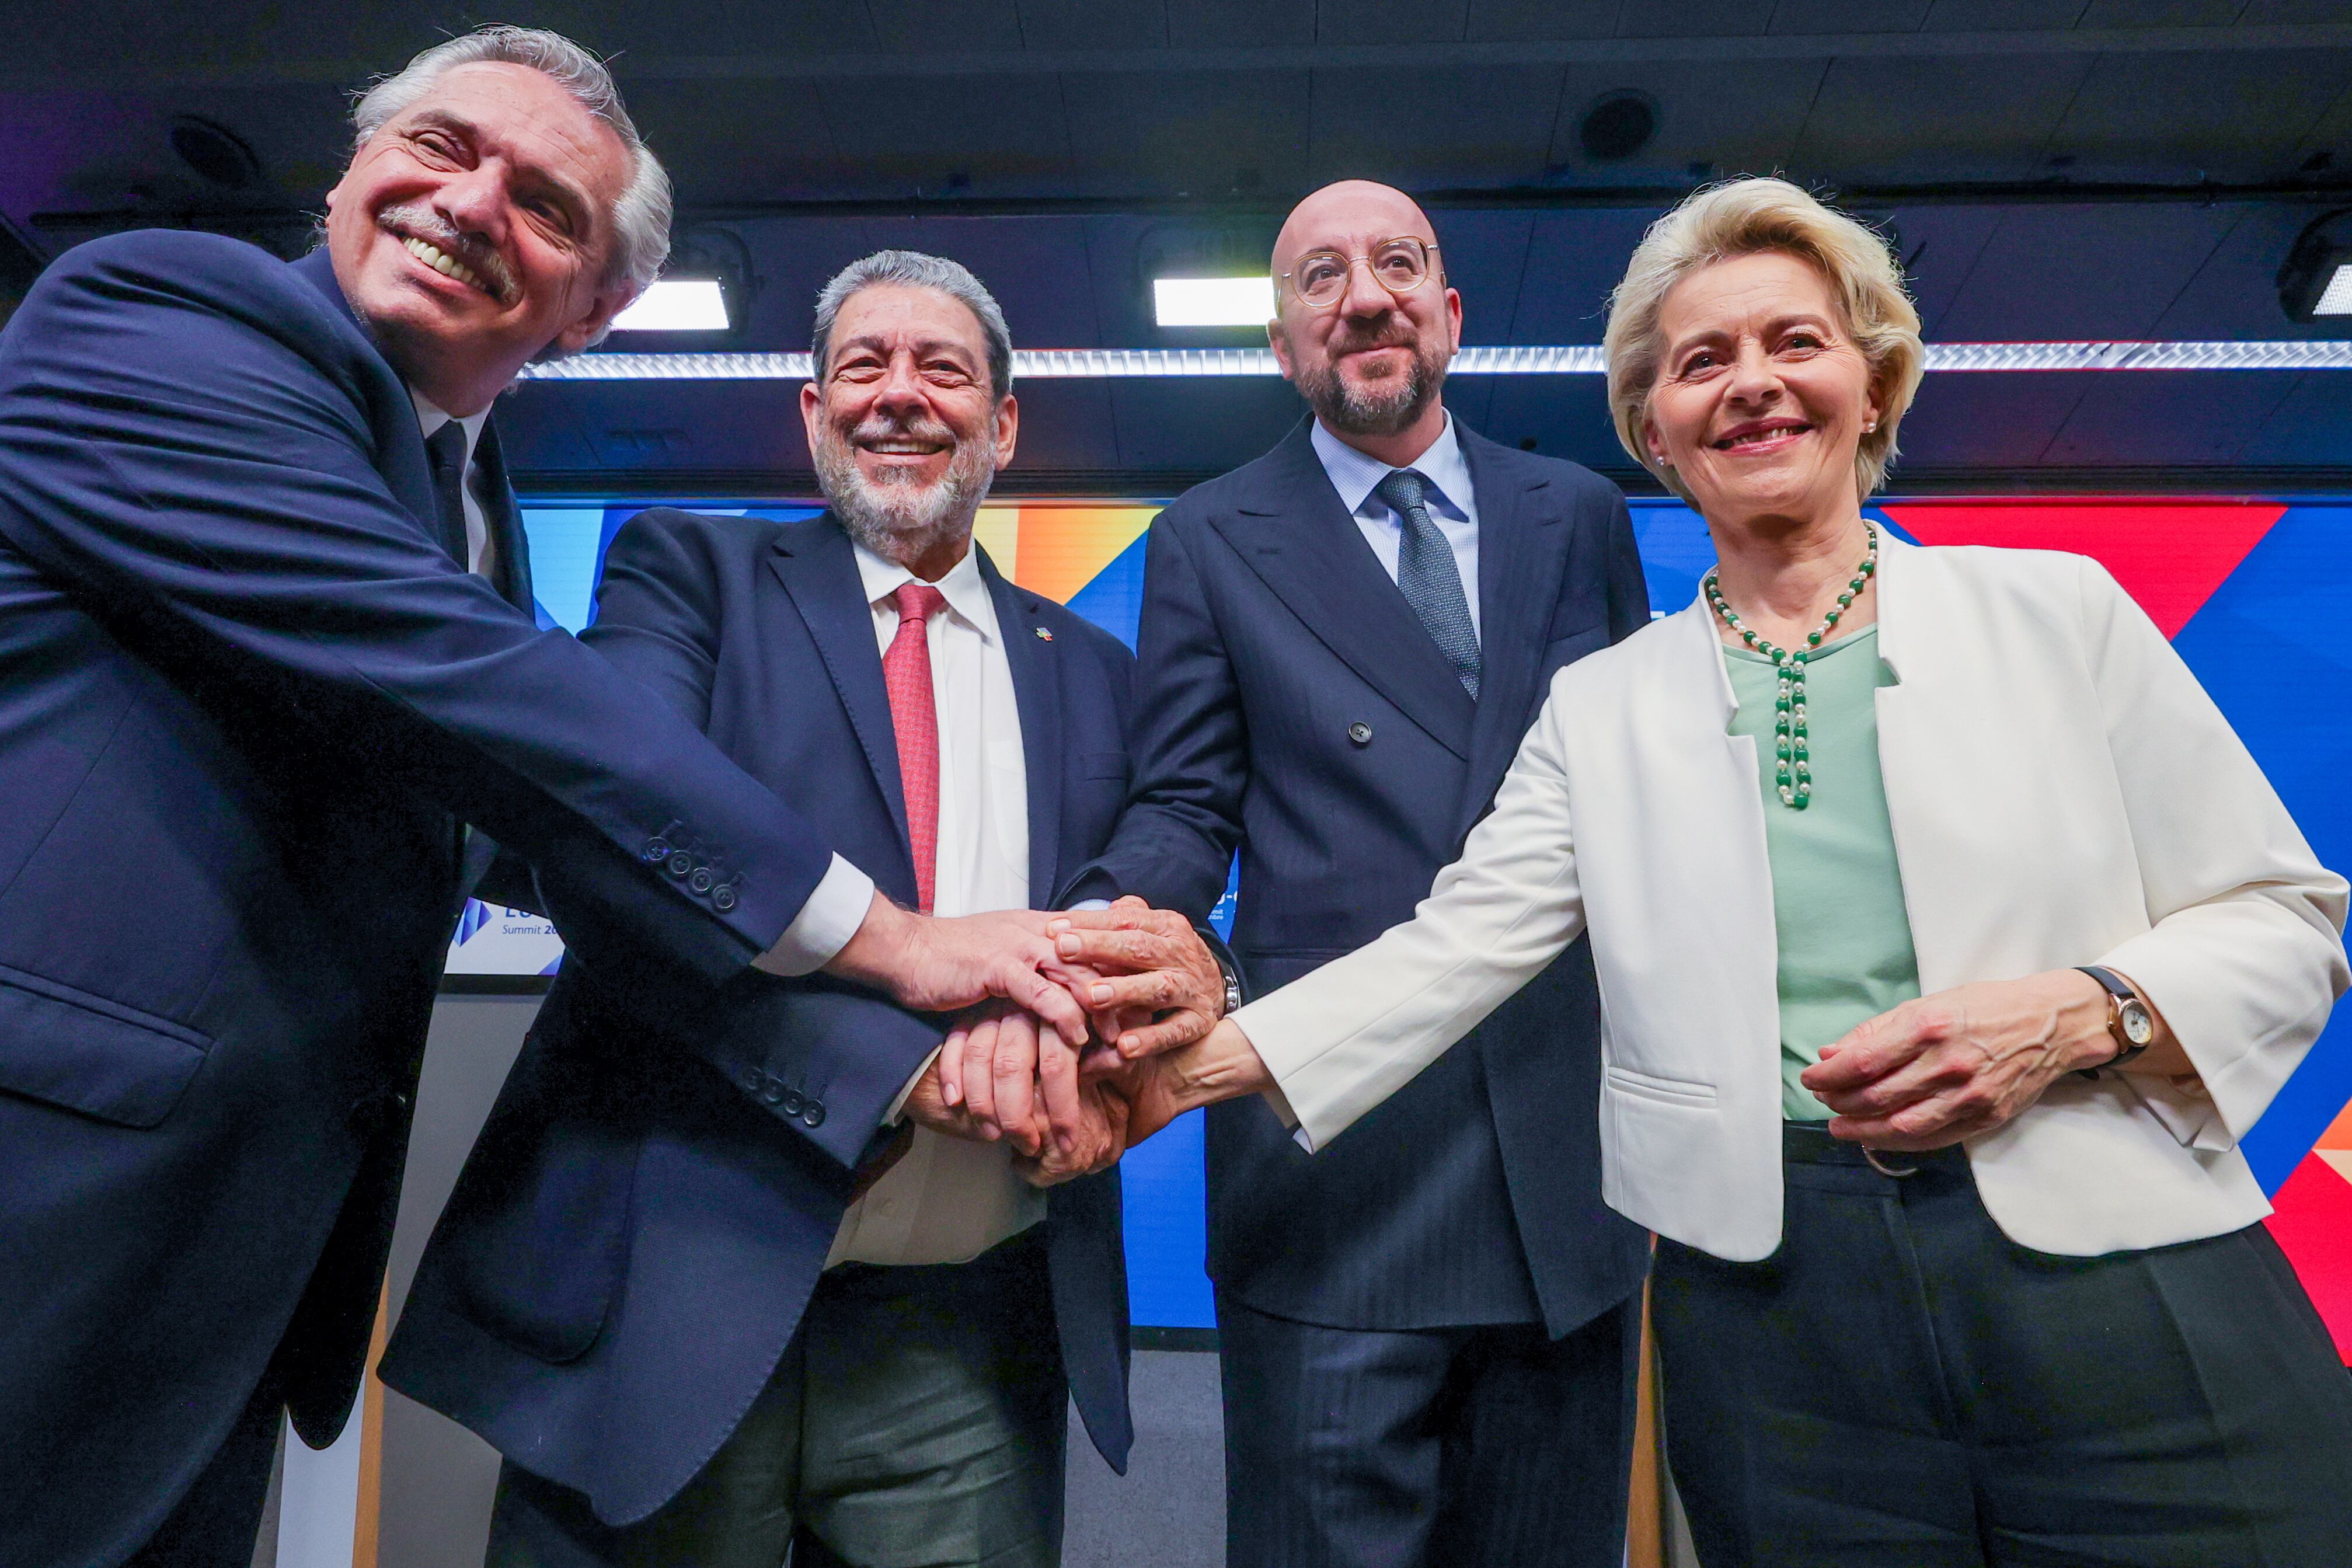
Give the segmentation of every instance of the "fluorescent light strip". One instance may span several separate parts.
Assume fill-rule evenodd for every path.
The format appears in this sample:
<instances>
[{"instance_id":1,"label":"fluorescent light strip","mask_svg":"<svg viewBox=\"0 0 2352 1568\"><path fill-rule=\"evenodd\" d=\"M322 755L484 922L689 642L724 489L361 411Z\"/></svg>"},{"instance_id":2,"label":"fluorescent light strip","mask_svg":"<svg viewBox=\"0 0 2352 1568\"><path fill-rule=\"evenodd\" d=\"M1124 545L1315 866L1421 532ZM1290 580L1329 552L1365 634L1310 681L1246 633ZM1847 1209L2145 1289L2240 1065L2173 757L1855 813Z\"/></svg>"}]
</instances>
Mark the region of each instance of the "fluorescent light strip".
<instances>
[{"instance_id":1,"label":"fluorescent light strip","mask_svg":"<svg viewBox=\"0 0 2352 1568\"><path fill-rule=\"evenodd\" d=\"M1157 279L1153 285L1157 324L1162 327L1262 327L1276 315L1273 281L1268 276L1202 279Z\"/></svg>"},{"instance_id":2,"label":"fluorescent light strip","mask_svg":"<svg viewBox=\"0 0 2352 1568\"><path fill-rule=\"evenodd\" d=\"M2352 340L2270 342L2099 342L1934 344L1927 349L1927 369L1941 372L2299 370L2352 370ZM1013 357L1016 379L1276 376L1280 373L1270 350L1127 350L1017 351ZM545 380L806 380L813 372L807 353L609 353L587 354L524 367L524 378ZM1605 370L1599 345L1465 347L1450 367L1457 374L1599 374Z\"/></svg>"},{"instance_id":3,"label":"fluorescent light strip","mask_svg":"<svg viewBox=\"0 0 2352 1568\"><path fill-rule=\"evenodd\" d=\"M2352 315L2352 265L2338 264L2335 267L2329 281L2312 309L2314 316L2331 316Z\"/></svg>"},{"instance_id":4,"label":"fluorescent light strip","mask_svg":"<svg viewBox=\"0 0 2352 1568\"><path fill-rule=\"evenodd\" d=\"M618 331L725 331L729 325L721 286L717 280L706 279L660 279L613 321L612 330Z\"/></svg>"}]
</instances>

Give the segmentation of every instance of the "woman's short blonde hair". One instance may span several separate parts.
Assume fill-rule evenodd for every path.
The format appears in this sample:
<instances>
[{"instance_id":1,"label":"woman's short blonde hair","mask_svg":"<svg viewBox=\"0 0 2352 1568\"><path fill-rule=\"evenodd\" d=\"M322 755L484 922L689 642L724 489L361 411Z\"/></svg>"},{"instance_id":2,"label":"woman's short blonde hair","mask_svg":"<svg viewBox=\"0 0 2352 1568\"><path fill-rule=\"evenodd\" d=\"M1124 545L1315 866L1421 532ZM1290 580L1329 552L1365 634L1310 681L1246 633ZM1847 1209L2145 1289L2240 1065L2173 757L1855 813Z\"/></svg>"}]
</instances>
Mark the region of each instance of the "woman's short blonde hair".
<instances>
[{"instance_id":1,"label":"woman's short blonde hair","mask_svg":"<svg viewBox=\"0 0 2352 1568\"><path fill-rule=\"evenodd\" d=\"M1629 453L1679 497L1693 500L1672 467L1656 462L1643 436L1649 403L1662 351L1657 324L1664 298L1680 279L1715 261L1752 254L1781 252L1809 261L1826 277L1843 308L1846 327L1868 363L1880 407L1875 430L1862 436L1855 460L1858 496L1866 498L1879 487L1896 451L1896 430L1917 389L1925 368L1919 321L1897 261L1879 234L1783 179L1747 176L1696 192L1649 226L1612 295L1604 340L1610 407L1618 437Z\"/></svg>"}]
</instances>

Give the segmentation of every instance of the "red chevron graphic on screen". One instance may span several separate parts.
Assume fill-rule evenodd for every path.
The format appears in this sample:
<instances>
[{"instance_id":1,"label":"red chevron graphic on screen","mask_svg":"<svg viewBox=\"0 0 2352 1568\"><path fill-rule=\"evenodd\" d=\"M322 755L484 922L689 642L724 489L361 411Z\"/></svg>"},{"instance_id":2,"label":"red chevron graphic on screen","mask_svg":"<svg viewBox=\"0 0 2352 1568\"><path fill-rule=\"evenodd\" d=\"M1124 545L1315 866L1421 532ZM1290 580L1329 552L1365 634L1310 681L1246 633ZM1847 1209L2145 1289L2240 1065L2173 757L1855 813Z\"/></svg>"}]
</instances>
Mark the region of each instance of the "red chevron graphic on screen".
<instances>
[{"instance_id":1,"label":"red chevron graphic on screen","mask_svg":"<svg viewBox=\"0 0 2352 1568\"><path fill-rule=\"evenodd\" d=\"M2169 637L2175 637L2287 510L2284 504L2200 500L2074 500L2052 498L2026 501L1929 500L1886 506L1885 514L1924 545L1973 544L2071 552L2098 559Z\"/></svg>"}]
</instances>

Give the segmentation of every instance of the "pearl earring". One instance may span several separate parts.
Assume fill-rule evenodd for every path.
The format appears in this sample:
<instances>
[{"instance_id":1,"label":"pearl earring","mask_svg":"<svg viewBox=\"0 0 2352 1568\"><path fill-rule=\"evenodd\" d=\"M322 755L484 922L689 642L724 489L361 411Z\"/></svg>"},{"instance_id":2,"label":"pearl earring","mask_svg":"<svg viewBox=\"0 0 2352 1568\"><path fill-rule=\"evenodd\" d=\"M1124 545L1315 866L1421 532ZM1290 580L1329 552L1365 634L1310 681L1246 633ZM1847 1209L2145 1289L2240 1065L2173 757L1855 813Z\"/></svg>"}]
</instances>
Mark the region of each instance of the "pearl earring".
<instances>
[{"instance_id":1,"label":"pearl earring","mask_svg":"<svg viewBox=\"0 0 2352 1568\"><path fill-rule=\"evenodd\" d=\"M1864 434L1874 433L1877 421L1873 420L1865 423L1863 428Z\"/></svg>"}]
</instances>

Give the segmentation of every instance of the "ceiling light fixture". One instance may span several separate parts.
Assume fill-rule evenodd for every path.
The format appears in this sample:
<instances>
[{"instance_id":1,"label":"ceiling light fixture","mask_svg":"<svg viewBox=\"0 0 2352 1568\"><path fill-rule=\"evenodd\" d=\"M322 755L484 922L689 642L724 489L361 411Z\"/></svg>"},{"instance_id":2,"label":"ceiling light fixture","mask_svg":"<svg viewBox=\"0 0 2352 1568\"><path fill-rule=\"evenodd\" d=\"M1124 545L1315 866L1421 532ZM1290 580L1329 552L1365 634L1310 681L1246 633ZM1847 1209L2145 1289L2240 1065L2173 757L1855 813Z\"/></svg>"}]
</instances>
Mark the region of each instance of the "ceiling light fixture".
<instances>
[{"instance_id":1,"label":"ceiling light fixture","mask_svg":"<svg viewBox=\"0 0 2352 1568\"><path fill-rule=\"evenodd\" d=\"M725 292L719 280L714 278L666 278L657 280L613 321L614 332L661 331L724 332L730 325Z\"/></svg>"},{"instance_id":2,"label":"ceiling light fixture","mask_svg":"<svg viewBox=\"0 0 2352 1568\"><path fill-rule=\"evenodd\" d=\"M1275 316L1274 289L1270 276L1214 278L1158 278L1153 280L1156 321L1161 327L1262 327Z\"/></svg>"},{"instance_id":3,"label":"ceiling light fixture","mask_svg":"<svg viewBox=\"0 0 2352 1568\"><path fill-rule=\"evenodd\" d=\"M2323 215L2302 230L2275 277L2281 307L2291 320L2306 323L2317 318L2352 316L2352 208L2340 208Z\"/></svg>"}]
</instances>

